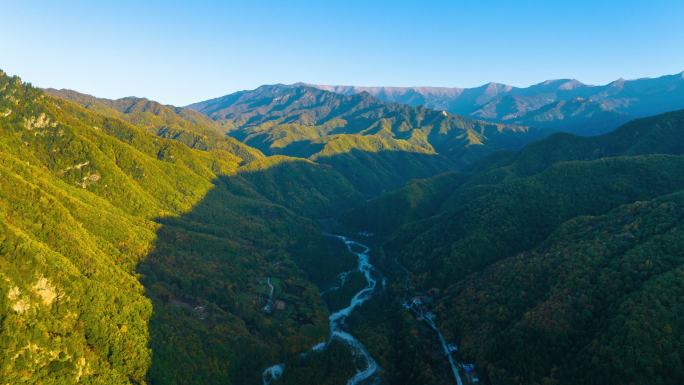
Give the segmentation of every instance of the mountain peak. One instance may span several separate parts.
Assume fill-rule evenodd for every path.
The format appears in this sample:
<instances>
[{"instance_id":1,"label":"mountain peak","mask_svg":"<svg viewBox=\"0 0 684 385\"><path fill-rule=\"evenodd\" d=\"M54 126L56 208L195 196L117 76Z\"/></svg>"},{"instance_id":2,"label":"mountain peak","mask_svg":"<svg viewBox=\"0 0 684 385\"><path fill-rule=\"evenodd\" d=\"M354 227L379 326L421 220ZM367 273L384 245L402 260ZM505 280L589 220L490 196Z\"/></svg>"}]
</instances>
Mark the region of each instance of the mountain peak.
<instances>
[{"instance_id":1,"label":"mountain peak","mask_svg":"<svg viewBox=\"0 0 684 385\"><path fill-rule=\"evenodd\" d=\"M585 84L575 79L567 78L561 79L555 79L547 80L532 86L529 88L537 88L552 89L564 91L567 91L586 86Z\"/></svg>"},{"instance_id":2,"label":"mountain peak","mask_svg":"<svg viewBox=\"0 0 684 385\"><path fill-rule=\"evenodd\" d=\"M570 90L585 86L585 84L575 79L570 79L562 83L559 87L559 89L566 90Z\"/></svg>"},{"instance_id":3,"label":"mountain peak","mask_svg":"<svg viewBox=\"0 0 684 385\"><path fill-rule=\"evenodd\" d=\"M485 90L485 94L492 96L498 95L499 93L503 93L511 91L513 88L512 86L500 83L492 82L490 82L486 84L481 87Z\"/></svg>"},{"instance_id":4,"label":"mountain peak","mask_svg":"<svg viewBox=\"0 0 684 385\"><path fill-rule=\"evenodd\" d=\"M627 80L621 77L613 81L608 84L608 87L613 88L623 88Z\"/></svg>"}]
</instances>

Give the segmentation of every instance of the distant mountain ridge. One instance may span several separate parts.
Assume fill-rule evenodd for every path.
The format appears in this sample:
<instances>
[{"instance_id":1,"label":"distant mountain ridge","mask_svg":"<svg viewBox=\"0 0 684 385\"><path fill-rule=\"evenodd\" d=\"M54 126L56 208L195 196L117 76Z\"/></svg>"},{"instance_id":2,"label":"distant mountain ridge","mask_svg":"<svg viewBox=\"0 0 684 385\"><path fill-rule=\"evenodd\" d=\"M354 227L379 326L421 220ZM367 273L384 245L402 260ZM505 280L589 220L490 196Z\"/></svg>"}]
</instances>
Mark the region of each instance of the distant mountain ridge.
<instances>
[{"instance_id":1,"label":"distant mountain ridge","mask_svg":"<svg viewBox=\"0 0 684 385\"><path fill-rule=\"evenodd\" d=\"M366 92L344 95L301 84L287 85L264 85L252 91L243 91L187 106L229 126L233 127L230 135L265 152L298 156L302 153L292 153L294 143L301 146L302 142L324 146L341 135L373 136L401 142L419 152L436 152L459 162L469 147L516 148L545 134L517 125L506 125L487 122L419 106L385 102ZM314 155L314 151L303 155L307 157Z\"/></svg>"},{"instance_id":2,"label":"distant mountain ridge","mask_svg":"<svg viewBox=\"0 0 684 385\"><path fill-rule=\"evenodd\" d=\"M619 79L604 85L587 85L575 79L561 79L549 80L527 87L521 88L499 83L490 83L473 88L425 87L375 87L312 85L321 89L346 95L365 92L384 101L424 106L495 122L525 125L570 131L579 134L600 134L611 130L632 119L684 108L684 72L678 74L630 80ZM558 111L552 115L547 113L552 110Z\"/></svg>"},{"instance_id":3,"label":"distant mountain ridge","mask_svg":"<svg viewBox=\"0 0 684 385\"><path fill-rule=\"evenodd\" d=\"M283 155L304 158L331 165L342 172L362 192L373 196L382 188L399 186L410 179L429 176L468 164L494 151L517 149L532 141L547 136L544 131L517 125L493 123L419 106L385 102L367 93L344 95L301 84L287 85L263 85L255 90L243 91L187 106L206 115L228 128L230 136L269 155Z\"/></svg>"}]
</instances>

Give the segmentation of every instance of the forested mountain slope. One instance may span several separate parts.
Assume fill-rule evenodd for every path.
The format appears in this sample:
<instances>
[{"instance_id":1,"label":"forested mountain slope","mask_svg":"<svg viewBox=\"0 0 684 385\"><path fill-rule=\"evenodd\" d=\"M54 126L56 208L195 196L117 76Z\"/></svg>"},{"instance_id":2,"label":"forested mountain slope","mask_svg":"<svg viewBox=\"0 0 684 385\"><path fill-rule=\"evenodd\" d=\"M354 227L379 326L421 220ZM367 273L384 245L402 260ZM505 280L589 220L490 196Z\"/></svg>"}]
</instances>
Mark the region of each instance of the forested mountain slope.
<instances>
[{"instance_id":1,"label":"forested mountain slope","mask_svg":"<svg viewBox=\"0 0 684 385\"><path fill-rule=\"evenodd\" d=\"M350 184L330 167L299 159L264 157L244 146L207 146L205 151L185 141L176 141L151 134L149 125L110 110L96 112L45 94L16 78L0 73L0 245L0 377L4 382L130 384L165 383L171 378L184 383L258 383L263 366L294 350L318 341L327 332L326 310L312 281L330 279L345 266L336 266L339 252L318 234L315 224L301 215L320 215L359 196ZM268 299L268 278L274 284L275 298L283 302L283 309L270 313L261 310ZM192 121L179 120L191 133Z\"/></svg>"},{"instance_id":2,"label":"forested mountain slope","mask_svg":"<svg viewBox=\"0 0 684 385\"><path fill-rule=\"evenodd\" d=\"M493 124L422 107L385 103L365 93L345 96L304 85L303 84L263 86L251 91L244 91L188 106L228 126L233 126L230 135L269 154L282 154L306 158L333 165L360 188L374 183L374 170L383 170L384 180L382 185L397 186L411 178L423 177L465 165L485 155L501 149L516 149L533 140L544 136L545 132L521 126ZM365 189L371 195L378 192L377 188ZM356 170L355 174L345 170Z\"/></svg>"},{"instance_id":3,"label":"forested mountain slope","mask_svg":"<svg viewBox=\"0 0 684 385\"><path fill-rule=\"evenodd\" d=\"M683 380L681 346L684 335L684 325L676 314L683 305L680 293L684 245L680 227L684 184L684 110L632 122L607 135L588 139L561 134L531 145L516 154L504 154L485 161L469 173L445 175L414 183L367 203L347 216L346 223L375 232L385 239L383 260L391 267L394 259L409 270L411 288L435 309L450 337L460 341L463 356L474 360L492 384L562 383L676 384Z\"/></svg>"},{"instance_id":4,"label":"forested mountain slope","mask_svg":"<svg viewBox=\"0 0 684 385\"><path fill-rule=\"evenodd\" d=\"M684 348L684 325L680 316L684 306L684 264L683 193L679 193L647 201L640 201L620 207L600 216L578 217L559 226L543 243L529 251L503 260L455 285L437 305L449 330L460 337L462 352L486 369L492 384L552 383L567 384L679 384L684 376L681 353Z\"/></svg>"},{"instance_id":5,"label":"forested mountain slope","mask_svg":"<svg viewBox=\"0 0 684 385\"><path fill-rule=\"evenodd\" d=\"M366 203L368 211L371 215L369 224L376 223L371 230L382 231L381 227L389 223L381 223L382 214L374 218L373 213L395 211L414 217L427 217L463 198L459 186L473 191L502 182L537 174L560 162L575 161L587 161L610 157L658 154L684 155L684 141L680 140L684 125L684 110L663 114L630 122L610 133L594 137L581 137L568 134L556 134L544 140L533 143L516 152L500 152L487 157L476 163L463 172L455 174L447 174L413 182L384 196ZM411 206L420 206L420 209L412 209ZM348 218L352 220L356 217L352 214ZM391 207L397 203L401 206ZM435 195L440 198L431 199Z\"/></svg>"},{"instance_id":6,"label":"forested mountain slope","mask_svg":"<svg viewBox=\"0 0 684 385\"><path fill-rule=\"evenodd\" d=\"M434 348L434 330L401 305L418 297L449 341L458 341L460 360L473 360L485 384L679 384L684 381L682 303L684 184L684 110L628 122L611 133L589 138L560 133L515 150L547 131L480 121L430 109L382 102L367 94L341 95L302 85L266 86L193 105L191 109L166 106L143 98L101 99L67 90L42 91L0 71L0 301L0 378L9 383L164 384L261 384L263 369L280 361L289 366L280 383L341 383L363 368L345 344L333 344L323 353L307 353L329 335L328 314L340 309L371 280L352 270L356 260L340 245L323 236L320 226L362 236L372 247L374 296L349 316L346 326L379 362L378 377L389 383L439 384L451 379L447 364ZM542 85L536 90L571 90L583 88L574 82ZM508 93L506 87L490 87L491 93Z\"/></svg>"},{"instance_id":7,"label":"forested mountain slope","mask_svg":"<svg viewBox=\"0 0 684 385\"><path fill-rule=\"evenodd\" d=\"M379 137L405 143L406 150L437 152L458 162L470 160L466 154L469 147L479 145L489 148L489 152L502 148L514 148L532 140L542 133L530 132L527 127L492 124L440 111L400 104L385 103L365 93L346 96L298 84L263 86L251 91L244 91L188 106L209 116L218 121L229 122L235 126L232 135L267 152L291 154L287 151L305 151L299 156L310 156L319 152L314 144L325 145L329 137L343 134ZM301 149L305 142L307 146L308 152Z\"/></svg>"},{"instance_id":8,"label":"forested mountain slope","mask_svg":"<svg viewBox=\"0 0 684 385\"><path fill-rule=\"evenodd\" d=\"M142 127L159 136L180 141L193 148L204 150L211 148L224 148L231 152L238 153L244 159L251 160L263 156L258 151L238 141L226 136L226 128L202 114L189 109L165 105L143 98L130 97L113 100L95 97L70 90L45 89L45 93L75 102L85 108L100 114L121 119L138 126Z\"/></svg>"},{"instance_id":9,"label":"forested mountain slope","mask_svg":"<svg viewBox=\"0 0 684 385\"><path fill-rule=\"evenodd\" d=\"M496 83L490 83L474 88L424 87L369 87L316 85L316 87L346 95L368 93L384 101L420 106L447 111L489 121L559 130L582 135L596 135L605 133L632 119L684 108L684 73L658 77L629 80L621 79L599 86L584 84L574 79L558 79L545 81L531 86L522 88Z\"/></svg>"}]
</instances>

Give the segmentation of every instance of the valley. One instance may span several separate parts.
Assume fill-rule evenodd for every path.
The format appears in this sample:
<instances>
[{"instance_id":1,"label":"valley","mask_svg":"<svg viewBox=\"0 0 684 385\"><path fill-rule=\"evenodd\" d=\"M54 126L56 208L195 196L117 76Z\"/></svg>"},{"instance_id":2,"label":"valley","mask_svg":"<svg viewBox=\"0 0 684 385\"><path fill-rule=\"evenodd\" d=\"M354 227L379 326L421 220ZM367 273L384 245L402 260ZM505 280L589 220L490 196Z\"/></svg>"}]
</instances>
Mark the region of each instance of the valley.
<instances>
[{"instance_id":1,"label":"valley","mask_svg":"<svg viewBox=\"0 0 684 385\"><path fill-rule=\"evenodd\" d=\"M370 248L362 244L339 235L331 235L343 242L350 253L355 254L358 260L356 271L362 274L366 282L366 286L352 296L349 305L330 314L329 319L329 335L327 341L317 344L309 350L313 353L319 353L324 351L332 340L336 340L345 344L352 350L354 358L362 361L363 369L356 372L346 383L350 385L355 385L363 383L378 383L378 377L379 367L364 345L349 333L343 330L343 326L346 319L354 310L362 305L365 301L371 297L376 288L377 281L374 277L375 271L369 260ZM262 375L263 379L263 385L268 385L282 376L286 367L282 364L276 364L265 369ZM301 354L308 354L308 351Z\"/></svg>"},{"instance_id":2,"label":"valley","mask_svg":"<svg viewBox=\"0 0 684 385\"><path fill-rule=\"evenodd\" d=\"M0 275L0 385L684 385L684 2L675 0L625 1L264 1L7 1L0 3Z\"/></svg>"},{"instance_id":3,"label":"valley","mask_svg":"<svg viewBox=\"0 0 684 385\"><path fill-rule=\"evenodd\" d=\"M43 90L0 72L0 242L0 339L4 351L0 375L14 385L36 379L41 383L144 384L491 384L603 384L677 384L682 377L682 254L682 193L684 189L684 110L633 120L599 136L579 136L587 131L557 133L555 128L487 121L421 106L389 103L367 93L333 92L301 84L264 86L180 108L142 98L103 99L67 90Z\"/></svg>"}]
</instances>

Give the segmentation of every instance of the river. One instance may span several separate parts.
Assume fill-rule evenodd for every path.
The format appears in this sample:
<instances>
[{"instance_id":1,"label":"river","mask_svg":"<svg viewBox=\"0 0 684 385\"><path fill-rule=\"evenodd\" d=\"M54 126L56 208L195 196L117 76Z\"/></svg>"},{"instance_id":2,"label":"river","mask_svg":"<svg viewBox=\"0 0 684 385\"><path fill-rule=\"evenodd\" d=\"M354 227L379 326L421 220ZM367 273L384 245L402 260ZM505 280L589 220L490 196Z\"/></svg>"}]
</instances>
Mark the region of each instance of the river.
<instances>
[{"instance_id":1,"label":"river","mask_svg":"<svg viewBox=\"0 0 684 385\"><path fill-rule=\"evenodd\" d=\"M365 302L372 297L377 285L377 279L373 276L374 270L369 258L370 247L340 235L330 235L341 240L350 252L357 256L356 271L360 272L365 278L366 286L356 293L352 298L348 306L329 315L329 336L326 341L314 346L310 351L321 351L326 349L333 340L339 341L350 347L355 357L360 358L364 363L364 368L358 371L347 381L347 385L358 385L363 383L374 384L380 381L379 372L381 368L362 343L351 334L344 329L344 323L350 314ZM269 385L283 374L285 368L285 364L279 363L265 369L262 374L262 385ZM343 276L340 286L346 282Z\"/></svg>"},{"instance_id":2,"label":"river","mask_svg":"<svg viewBox=\"0 0 684 385\"><path fill-rule=\"evenodd\" d=\"M337 340L343 342L351 348L355 357L360 358L365 362L365 368L359 371L347 381L347 385L358 385L367 381L370 385L380 381L379 366L362 343L344 329L344 322L350 314L370 298L376 289L377 281L373 274L375 270L369 259L370 247L341 235L329 235L343 241L349 251L357 256L357 266L355 271L362 273L366 281L366 286L353 296L348 306L333 313L329 317L329 339L313 347L310 351L320 351L325 350L332 340ZM419 297L403 301L403 307L414 314L419 321L424 321L436 333L440 348L447 359L456 385L463 385L463 381L458 368L463 365L454 358L454 353L457 349L456 344L449 344L435 322L435 314L425 310ZM262 381L263 385L269 385L283 374L285 368L284 364L280 363L263 370ZM407 293L409 290L408 286L409 272L405 267L395 260L406 275L404 283ZM340 284L335 289L342 288L350 271L342 273L338 277Z\"/></svg>"}]
</instances>

